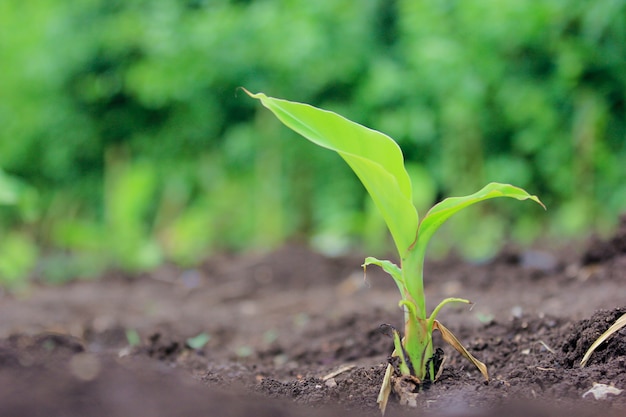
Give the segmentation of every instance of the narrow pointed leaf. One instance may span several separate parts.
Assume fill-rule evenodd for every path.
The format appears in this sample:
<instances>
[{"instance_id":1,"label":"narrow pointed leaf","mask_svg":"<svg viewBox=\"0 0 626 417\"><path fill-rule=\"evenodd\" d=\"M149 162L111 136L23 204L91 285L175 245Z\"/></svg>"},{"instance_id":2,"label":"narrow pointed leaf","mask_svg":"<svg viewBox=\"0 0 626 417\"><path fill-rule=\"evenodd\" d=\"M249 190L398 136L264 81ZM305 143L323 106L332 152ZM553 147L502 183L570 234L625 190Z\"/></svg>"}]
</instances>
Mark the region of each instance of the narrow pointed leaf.
<instances>
[{"instance_id":1,"label":"narrow pointed leaf","mask_svg":"<svg viewBox=\"0 0 626 417\"><path fill-rule=\"evenodd\" d=\"M592 354L597 348L613 334L620 330L621 328L626 327L626 314L624 314L597 339L590 347L585 354L580 364L581 368L585 366Z\"/></svg>"},{"instance_id":2,"label":"narrow pointed leaf","mask_svg":"<svg viewBox=\"0 0 626 417\"><path fill-rule=\"evenodd\" d=\"M400 359L399 370L402 375L410 375L414 374L412 366L409 358L406 353L398 330L390 326L391 328L394 345L394 349L395 355Z\"/></svg>"},{"instance_id":3,"label":"narrow pointed leaf","mask_svg":"<svg viewBox=\"0 0 626 417\"><path fill-rule=\"evenodd\" d=\"M387 260L380 260L374 257L367 257L364 262L362 266L365 271L367 266L371 265L375 265L381 268L393 278L401 294L405 293L404 283L404 279L402 274L402 270L396 265L392 262Z\"/></svg>"},{"instance_id":4,"label":"narrow pointed leaf","mask_svg":"<svg viewBox=\"0 0 626 417\"><path fill-rule=\"evenodd\" d=\"M490 183L476 193L462 197L454 197L448 198L433 206L423 219L419 227L417 244L418 248L418 252L424 253L427 245L430 239L435 232L446 220L459 211L478 202L493 198L504 197L514 198L518 200L525 200L529 199L539 204L545 209L545 207L538 197L529 194L523 189L508 184L494 183Z\"/></svg>"},{"instance_id":5,"label":"narrow pointed leaf","mask_svg":"<svg viewBox=\"0 0 626 417\"><path fill-rule=\"evenodd\" d=\"M389 397L392 389L391 384L391 378L393 367L391 364L388 364L386 369L381 387L377 398L377 402L382 415L384 417L385 413Z\"/></svg>"},{"instance_id":6,"label":"narrow pointed leaf","mask_svg":"<svg viewBox=\"0 0 626 417\"><path fill-rule=\"evenodd\" d=\"M476 366L476 367L482 374L486 381L489 381L489 377L488 372L486 365L474 357L461 343L454 334L439 322L436 319L434 322L433 329L440 330L443 340L449 344L453 347L463 356Z\"/></svg>"},{"instance_id":7,"label":"narrow pointed leaf","mask_svg":"<svg viewBox=\"0 0 626 417\"><path fill-rule=\"evenodd\" d=\"M439 312L446 304L452 303L456 303L473 304L468 300L454 297L450 297L443 300L437 305L433 311L428 319L428 322L429 328L432 328L432 325L436 318Z\"/></svg>"},{"instance_id":8,"label":"narrow pointed leaf","mask_svg":"<svg viewBox=\"0 0 626 417\"><path fill-rule=\"evenodd\" d=\"M402 152L396 142L386 135L353 122L335 113L316 108L307 104L288 101L269 97L262 93L253 94L245 90L251 97L259 100L267 108L285 125L317 145L337 152L354 171L372 198L383 217L390 231L400 255L403 256L415 239L418 223L418 215L412 203L412 193L410 179L405 168Z\"/></svg>"}]
</instances>

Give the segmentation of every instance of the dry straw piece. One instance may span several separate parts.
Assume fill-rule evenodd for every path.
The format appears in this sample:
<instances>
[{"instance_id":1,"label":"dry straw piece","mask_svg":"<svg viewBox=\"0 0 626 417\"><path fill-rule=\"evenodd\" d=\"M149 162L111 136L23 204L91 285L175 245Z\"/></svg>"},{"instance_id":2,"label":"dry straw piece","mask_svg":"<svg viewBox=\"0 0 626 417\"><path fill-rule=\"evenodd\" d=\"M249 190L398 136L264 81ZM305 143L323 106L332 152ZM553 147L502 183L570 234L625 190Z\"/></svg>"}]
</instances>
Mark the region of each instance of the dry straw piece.
<instances>
[{"instance_id":1,"label":"dry straw piece","mask_svg":"<svg viewBox=\"0 0 626 417\"><path fill-rule=\"evenodd\" d=\"M594 342L587 351L581 361L580 366L584 367L592 354L597 348L600 345L605 341L613 334L617 332L622 328L626 326L626 313L625 313Z\"/></svg>"}]
</instances>

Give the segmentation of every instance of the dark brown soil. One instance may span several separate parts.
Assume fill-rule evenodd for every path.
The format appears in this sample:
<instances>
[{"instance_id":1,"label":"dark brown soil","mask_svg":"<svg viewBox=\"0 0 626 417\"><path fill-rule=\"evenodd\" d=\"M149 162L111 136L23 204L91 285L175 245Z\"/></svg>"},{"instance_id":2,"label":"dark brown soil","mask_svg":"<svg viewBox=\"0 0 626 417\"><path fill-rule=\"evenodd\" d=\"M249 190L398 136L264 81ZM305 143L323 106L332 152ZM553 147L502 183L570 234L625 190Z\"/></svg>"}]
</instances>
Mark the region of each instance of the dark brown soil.
<instances>
[{"instance_id":1,"label":"dark brown soil","mask_svg":"<svg viewBox=\"0 0 626 417\"><path fill-rule=\"evenodd\" d=\"M383 322L401 328L402 315L393 281L373 267L364 279L361 255L329 259L296 244L272 253L214 257L199 269L181 270L169 266L139 277L113 273L97 281L77 281L60 287L36 286L26 293L0 296L0 416L251 416L378 416L376 398L393 342L378 329ZM490 263L475 266L453 258L427 264L426 293L431 307L444 297L461 296L476 302L474 309L456 305L441 312L440 319L490 369L491 381L485 384L477 370L450 348L442 345L448 356L441 379L418 396L418 410L401 408L392 398L387 415L443 415L466 416L491 415L623 415L626 410L626 392L597 399L588 391L597 383L626 390L626 329L615 334L594 353L586 368L578 365L589 345L626 310L626 219L609 240L593 240L586 248L554 251L539 249L524 252L510 247ZM199 349L190 348L188 338L205 333L209 341ZM133 331L140 336L140 345L128 346Z\"/></svg>"}]
</instances>

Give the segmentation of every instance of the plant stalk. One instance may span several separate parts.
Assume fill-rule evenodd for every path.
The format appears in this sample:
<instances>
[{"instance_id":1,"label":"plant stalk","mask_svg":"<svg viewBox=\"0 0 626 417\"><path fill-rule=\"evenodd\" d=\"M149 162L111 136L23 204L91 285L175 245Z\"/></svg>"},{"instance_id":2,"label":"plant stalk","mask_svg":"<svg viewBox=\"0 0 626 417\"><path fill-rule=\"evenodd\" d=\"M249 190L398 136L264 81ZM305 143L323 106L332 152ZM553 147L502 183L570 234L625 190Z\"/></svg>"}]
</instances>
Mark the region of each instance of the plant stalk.
<instances>
[{"instance_id":1,"label":"plant stalk","mask_svg":"<svg viewBox=\"0 0 626 417\"><path fill-rule=\"evenodd\" d=\"M405 311L405 332L404 345L417 378L421 381L425 380L427 376L434 377L434 365L428 360L433 356L432 325L427 318L427 314L423 284L423 277L424 259L416 250L410 250L406 257L402 259L402 270L405 286L405 290L403 295ZM428 370L426 363L430 363Z\"/></svg>"}]
</instances>

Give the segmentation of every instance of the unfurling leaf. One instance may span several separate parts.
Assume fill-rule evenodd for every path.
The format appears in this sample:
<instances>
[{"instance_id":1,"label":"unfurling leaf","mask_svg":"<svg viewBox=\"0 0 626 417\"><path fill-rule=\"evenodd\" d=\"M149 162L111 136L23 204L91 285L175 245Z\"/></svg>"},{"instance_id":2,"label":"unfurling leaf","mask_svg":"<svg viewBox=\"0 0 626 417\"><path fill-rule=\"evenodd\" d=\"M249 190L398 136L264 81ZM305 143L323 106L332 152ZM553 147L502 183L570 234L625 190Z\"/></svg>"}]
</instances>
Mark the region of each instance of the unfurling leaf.
<instances>
[{"instance_id":1,"label":"unfurling leaf","mask_svg":"<svg viewBox=\"0 0 626 417\"><path fill-rule=\"evenodd\" d=\"M461 343L454 335L454 334L439 322L435 319L433 326L433 330L436 329L440 331L443 339L446 342L456 349L459 353L467 359L474 364L484 377L486 381L489 381L489 377L486 365L474 357Z\"/></svg>"}]
</instances>

